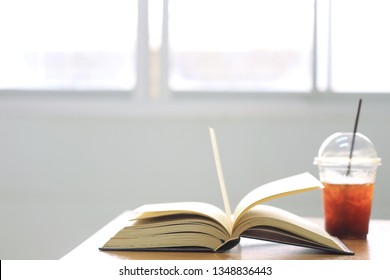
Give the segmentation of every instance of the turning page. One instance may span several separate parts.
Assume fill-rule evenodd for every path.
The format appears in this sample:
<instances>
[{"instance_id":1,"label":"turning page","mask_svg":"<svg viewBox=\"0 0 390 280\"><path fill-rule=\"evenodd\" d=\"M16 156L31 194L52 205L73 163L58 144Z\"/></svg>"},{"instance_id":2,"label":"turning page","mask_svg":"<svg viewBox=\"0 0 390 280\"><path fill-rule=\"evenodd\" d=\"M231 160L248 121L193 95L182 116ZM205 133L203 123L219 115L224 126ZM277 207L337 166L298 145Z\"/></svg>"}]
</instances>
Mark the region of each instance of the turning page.
<instances>
[{"instance_id":1,"label":"turning page","mask_svg":"<svg viewBox=\"0 0 390 280\"><path fill-rule=\"evenodd\" d=\"M222 169L216 137L215 132L213 128L209 128L213 151L218 176L221 190L225 209L228 222L228 230L231 234L232 230L232 227L233 223L232 218L232 214L229 200L226 187Z\"/></svg>"}]
</instances>

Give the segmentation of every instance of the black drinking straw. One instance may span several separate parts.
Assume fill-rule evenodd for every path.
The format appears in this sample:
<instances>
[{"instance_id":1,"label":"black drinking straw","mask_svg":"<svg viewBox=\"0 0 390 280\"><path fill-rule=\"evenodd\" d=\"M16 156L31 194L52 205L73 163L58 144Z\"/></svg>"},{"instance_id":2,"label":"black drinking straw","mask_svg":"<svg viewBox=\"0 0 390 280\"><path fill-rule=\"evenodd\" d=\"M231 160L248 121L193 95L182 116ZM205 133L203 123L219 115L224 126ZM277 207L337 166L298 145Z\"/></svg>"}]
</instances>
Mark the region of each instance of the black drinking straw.
<instances>
[{"instance_id":1,"label":"black drinking straw","mask_svg":"<svg viewBox=\"0 0 390 280\"><path fill-rule=\"evenodd\" d=\"M354 127L352 140L350 152L349 157L349 161L347 173L346 175L348 176L350 174L351 168L351 164L354 147L356 134L357 130L357 128L359 120L360 112L362 101L362 99L359 99L359 101L357 113L356 115Z\"/></svg>"}]
</instances>

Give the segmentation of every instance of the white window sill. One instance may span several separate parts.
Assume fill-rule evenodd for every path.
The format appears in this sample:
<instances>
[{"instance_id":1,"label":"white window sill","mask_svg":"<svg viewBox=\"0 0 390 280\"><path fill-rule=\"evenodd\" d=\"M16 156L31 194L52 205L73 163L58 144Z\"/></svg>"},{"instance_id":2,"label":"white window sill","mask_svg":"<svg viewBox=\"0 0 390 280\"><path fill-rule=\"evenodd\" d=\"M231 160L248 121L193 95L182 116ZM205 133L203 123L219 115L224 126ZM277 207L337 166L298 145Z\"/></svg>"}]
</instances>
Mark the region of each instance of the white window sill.
<instances>
[{"instance_id":1,"label":"white window sill","mask_svg":"<svg viewBox=\"0 0 390 280\"><path fill-rule=\"evenodd\" d=\"M53 94L38 95L34 93L30 95L26 94L18 94L14 96L10 94L0 94L0 116L61 116L65 117L86 116L92 117L96 116L117 117L150 117L155 118L170 117L272 117L281 119L294 117L303 118L327 117L332 118L348 115L353 119L357 106L359 98L363 98L363 109L366 114L377 114L383 112L389 113L390 95L350 94L301 94L288 96L284 94L265 95L253 96L255 95L241 97L237 95L228 97L214 95L212 98L190 96L179 98L163 98L159 100L149 100L135 97L123 92L101 92L97 94L89 93L81 96L74 93L57 95Z\"/></svg>"}]
</instances>

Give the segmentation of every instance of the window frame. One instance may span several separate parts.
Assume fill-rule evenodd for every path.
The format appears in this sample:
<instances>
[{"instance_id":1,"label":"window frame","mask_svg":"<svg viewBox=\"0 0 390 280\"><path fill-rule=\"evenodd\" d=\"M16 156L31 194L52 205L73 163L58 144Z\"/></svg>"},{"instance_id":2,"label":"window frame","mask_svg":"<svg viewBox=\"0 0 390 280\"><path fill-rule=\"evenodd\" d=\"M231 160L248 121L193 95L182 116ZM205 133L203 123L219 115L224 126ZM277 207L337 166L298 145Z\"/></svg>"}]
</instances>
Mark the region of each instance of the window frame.
<instances>
[{"instance_id":1,"label":"window frame","mask_svg":"<svg viewBox=\"0 0 390 280\"><path fill-rule=\"evenodd\" d=\"M243 91L233 90L229 91L201 90L178 90L170 89L169 84L169 49L168 45L169 27L168 11L169 7L169 0L163 0L163 13L161 59L161 92L160 97L165 99L200 98L232 98L236 99L245 98L273 98L279 99L314 98L318 98L322 100L327 100L335 98L344 99L348 99L351 97L362 97L369 99L390 100L390 90L387 92L350 92L336 91L332 90L331 77L332 66L331 59L332 52L331 45L331 34L332 30L331 13L331 5L333 0L314 0L313 37L312 45L313 49L312 56L312 90L307 92L283 91ZM328 34L319 34L318 30L319 6L320 4L323 9L325 6L326 22L320 23L326 26ZM319 65L318 60L319 53L318 46L319 36L323 36L327 44L325 52L320 54L326 56L324 65ZM318 67L323 67L325 74L323 80L325 80L325 89L319 89Z\"/></svg>"},{"instance_id":2,"label":"window frame","mask_svg":"<svg viewBox=\"0 0 390 280\"><path fill-rule=\"evenodd\" d=\"M148 90L148 35L148 26L147 22L148 16L147 4L148 0L145 1L141 0L137 0L137 24L136 45L135 50L136 54L136 58L135 73L136 71L135 82L133 88L129 90L101 89L8 89L0 88L0 97L10 98L17 97L15 98L24 97L28 98L31 97L37 97L76 98L108 97L119 98L123 98L140 99L144 98L142 93Z\"/></svg>"},{"instance_id":3,"label":"window frame","mask_svg":"<svg viewBox=\"0 0 390 280\"><path fill-rule=\"evenodd\" d=\"M242 91L177 91L169 89L168 80L169 59L168 40L168 12L169 0L163 0L163 9L161 41L161 46L157 55L160 61L158 82L159 84L159 91L156 97L151 97L149 92L150 88L151 75L150 71L151 53L149 45L148 31L148 0L138 0L138 15L137 38L136 82L133 90L34 90L16 90L0 89L0 97L14 98L23 97L45 97L82 99L86 97L90 102L94 98L111 98L120 102L124 101L128 104L133 101L137 106L141 103L159 103L164 104L172 102L185 100L189 101L198 100L205 101L217 99L217 100L226 99L228 102L233 101L237 106L237 101L241 100L243 104L256 100L276 100L276 102L296 100L316 100L319 102L343 102L352 98L362 98L370 100L378 100L381 102L390 100L390 92L386 93L350 92L335 92L330 89L328 80L326 90L318 90L317 86L318 62L317 58L318 52L317 46L318 42L317 32L318 22L318 3L326 2L331 5L332 0L314 0L314 6L315 10L314 15L312 67L313 79L312 81L313 87L310 92L270 92L252 91L248 92ZM330 40L328 40L328 63L330 64L331 49L330 48ZM329 33L330 31L330 9L328 16ZM326 71L331 71L330 66ZM330 78L329 72L327 79Z\"/></svg>"}]
</instances>

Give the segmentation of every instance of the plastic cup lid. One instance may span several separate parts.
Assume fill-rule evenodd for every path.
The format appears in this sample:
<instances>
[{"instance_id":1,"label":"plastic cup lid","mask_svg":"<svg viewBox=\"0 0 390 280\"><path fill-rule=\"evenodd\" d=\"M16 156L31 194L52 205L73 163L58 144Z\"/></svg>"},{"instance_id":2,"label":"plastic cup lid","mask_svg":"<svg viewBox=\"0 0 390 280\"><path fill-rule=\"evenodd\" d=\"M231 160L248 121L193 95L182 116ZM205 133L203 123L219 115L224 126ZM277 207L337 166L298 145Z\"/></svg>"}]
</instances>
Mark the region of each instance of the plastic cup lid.
<instances>
[{"instance_id":1,"label":"plastic cup lid","mask_svg":"<svg viewBox=\"0 0 390 280\"><path fill-rule=\"evenodd\" d=\"M319 150L318 155L314 160L314 164L319 165L344 165L349 164L358 165L377 166L381 164L381 160L378 156L373 143L364 135L356 132L352 158L350 158L353 134L352 132L337 132L328 137L322 144Z\"/></svg>"}]
</instances>

